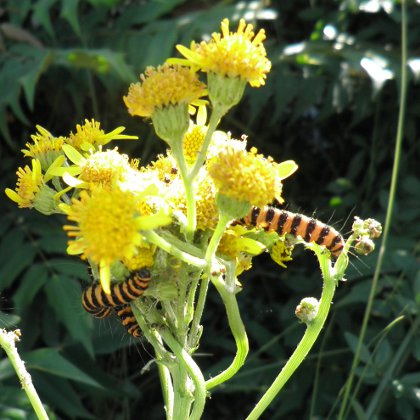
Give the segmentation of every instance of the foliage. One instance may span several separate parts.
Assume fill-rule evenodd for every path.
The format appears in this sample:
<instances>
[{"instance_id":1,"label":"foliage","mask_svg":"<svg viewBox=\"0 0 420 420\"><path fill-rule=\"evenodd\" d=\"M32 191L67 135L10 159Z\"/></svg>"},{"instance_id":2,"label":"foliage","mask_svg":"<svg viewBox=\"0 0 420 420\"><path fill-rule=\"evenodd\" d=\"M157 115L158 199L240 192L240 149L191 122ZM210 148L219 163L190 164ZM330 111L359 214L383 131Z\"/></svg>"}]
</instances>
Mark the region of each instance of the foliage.
<instances>
[{"instance_id":1,"label":"foliage","mask_svg":"<svg viewBox=\"0 0 420 420\"><path fill-rule=\"evenodd\" d=\"M113 128L117 120L131 134L139 131L126 116L121 97L126 85L148 64L157 64L172 53L174 44L214 31L222 17L244 16L264 22L272 43L269 56L274 65L266 90L247 93L247 103L230 116L229 124L235 127L235 135L246 133L266 152L281 160L296 159L301 172L286 186L285 197L289 207L340 219L352 211L360 216L369 215L383 221L389 185L396 127L400 70L400 10L397 2L362 1L308 2L277 2L267 9L257 2L226 3L169 1L125 2L117 0L51 1L10 0L2 3L0 74L0 128L4 141L2 151L2 189L13 184L11 173L17 165L17 151L23 147L36 123L49 127L51 131L66 134L77 123L92 116ZM84 313L80 304L81 283L89 279L84 266L65 255L65 239L58 222L15 209L2 201L0 261L1 322L19 327L24 333L20 349L43 400L61 416L76 418L131 417L160 418L162 405L156 369L149 369L150 348L134 347L118 323L98 324ZM420 115L418 77L420 8L414 1L409 6L410 81L403 155L392 232L357 375L360 387L353 403L350 418L414 418L418 403L420 344L418 333L420 294L419 262L420 212L418 207L420 186L416 164L419 160L418 123ZM254 272L243 280L243 291L238 297L251 343L251 354L241 372L211 397L208 418L245 416L294 348L303 328L293 318L294 308L302 296L319 295L320 281L313 261L307 252L297 255L288 269L279 275L262 255ZM348 282L339 290L323 337L271 408L270 418L336 417L340 390L348 376L377 255L373 254L347 274ZM208 374L216 374L228 361L233 350L217 297L211 294L200 352ZM6 359L0 360L0 409L6 418L12 410L23 418L31 417ZM151 134L144 130L141 154L145 161L159 146ZM65 306L56 296L63 294L67 297ZM144 365L138 366L138 351L142 354Z\"/></svg>"}]
</instances>

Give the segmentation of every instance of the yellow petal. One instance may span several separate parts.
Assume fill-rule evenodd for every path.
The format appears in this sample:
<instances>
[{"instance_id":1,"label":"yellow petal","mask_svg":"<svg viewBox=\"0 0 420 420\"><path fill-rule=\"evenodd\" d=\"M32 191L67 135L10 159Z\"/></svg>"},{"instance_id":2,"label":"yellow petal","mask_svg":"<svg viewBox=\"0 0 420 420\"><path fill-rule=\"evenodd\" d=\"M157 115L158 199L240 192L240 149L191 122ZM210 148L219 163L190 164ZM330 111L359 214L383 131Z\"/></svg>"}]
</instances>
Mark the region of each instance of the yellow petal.
<instances>
[{"instance_id":1,"label":"yellow petal","mask_svg":"<svg viewBox=\"0 0 420 420\"><path fill-rule=\"evenodd\" d=\"M19 204L22 200L20 196L13 190L9 188L6 188L5 191L6 195L13 201Z\"/></svg>"},{"instance_id":2,"label":"yellow petal","mask_svg":"<svg viewBox=\"0 0 420 420\"><path fill-rule=\"evenodd\" d=\"M70 145L66 144L62 146L62 148L66 155L72 163L77 164L75 165L81 166L85 159L75 148Z\"/></svg>"},{"instance_id":3,"label":"yellow petal","mask_svg":"<svg viewBox=\"0 0 420 420\"><path fill-rule=\"evenodd\" d=\"M104 263L106 262L101 261L100 266L100 281L102 288L105 293L109 295L111 293L110 288L110 268L109 264Z\"/></svg>"},{"instance_id":4,"label":"yellow petal","mask_svg":"<svg viewBox=\"0 0 420 420\"><path fill-rule=\"evenodd\" d=\"M292 160L290 160L279 163L278 167L280 179L282 180L290 176L298 169L298 165Z\"/></svg>"}]
</instances>

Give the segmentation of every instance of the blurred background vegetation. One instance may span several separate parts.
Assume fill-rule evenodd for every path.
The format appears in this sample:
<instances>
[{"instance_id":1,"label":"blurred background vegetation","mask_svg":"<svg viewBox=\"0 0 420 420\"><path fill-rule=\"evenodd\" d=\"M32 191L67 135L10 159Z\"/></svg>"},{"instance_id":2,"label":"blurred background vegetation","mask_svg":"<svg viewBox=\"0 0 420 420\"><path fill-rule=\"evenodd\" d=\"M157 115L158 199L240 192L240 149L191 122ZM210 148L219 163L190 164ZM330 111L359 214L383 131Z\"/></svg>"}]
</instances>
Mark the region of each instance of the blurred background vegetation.
<instances>
[{"instance_id":1,"label":"blurred background vegetation","mask_svg":"<svg viewBox=\"0 0 420 420\"><path fill-rule=\"evenodd\" d=\"M0 0L0 75L1 191L16 184L15 169L24 164L21 151L38 123L56 135L66 135L85 119L96 118L107 132L123 124L127 133L140 135L141 142L118 142L119 149L148 162L165 147L152 132L150 125L128 115L121 97L147 65L157 65L175 54L174 44L198 40L218 30L224 16L235 22L241 17L266 29L268 55L274 65L265 88L248 90L243 101L222 123L236 138L246 133L250 144L279 161L294 159L301 168L284 186L287 207L332 223L344 233L348 232L354 215L384 220L393 162L400 89L401 12L398 0L193 1L181 0ZM77 259L67 256L61 218L45 217L33 211L19 209L2 194L0 216L0 327L22 329L22 340L19 347L41 397L57 418L104 419L160 419L164 417L158 376L149 345L131 340L117 321L94 321L83 310L80 303L81 286L89 279L85 266ZM420 282L420 181L419 177L420 149L420 1L408 1L409 80L402 160L394 216L383 268L356 377L357 389L348 419L413 419L420 408L420 341L419 330ZM264 256L256 260L254 269L242 279L243 291L238 297L251 345L250 358L237 376L212 394L206 408L206 419L244 418L293 350L305 328L294 319L294 308L302 297L320 295L321 281L314 257L300 246L286 271ZM340 392L348 377L377 259L377 252L367 258L353 258L346 283L340 284L327 325L318 344L265 415L266 419L336 419ZM204 322L204 333L197 360L207 376L226 366L235 351L221 303L216 295L210 294ZM0 419L24 419L35 418L4 353L0 356Z\"/></svg>"}]
</instances>

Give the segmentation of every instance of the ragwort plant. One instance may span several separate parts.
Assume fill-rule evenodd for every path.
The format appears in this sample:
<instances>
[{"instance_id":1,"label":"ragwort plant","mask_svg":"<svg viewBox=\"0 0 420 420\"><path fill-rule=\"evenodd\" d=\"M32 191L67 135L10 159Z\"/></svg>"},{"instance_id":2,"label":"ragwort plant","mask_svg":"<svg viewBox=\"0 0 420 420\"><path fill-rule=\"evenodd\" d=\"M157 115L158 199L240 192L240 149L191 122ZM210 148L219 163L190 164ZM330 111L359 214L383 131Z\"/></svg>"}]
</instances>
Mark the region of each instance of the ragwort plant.
<instances>
[{"instance_id":1,"label":"ragwort plant","mask_svg":"<svg viewBox=\"0 0 420 420\"><path fill-rule=\"evenodd\" d=\"M237 301L241 286L237 278L252 267L252 258L267 251L279 266L286 267L296 243L304 243L318 258L323 281L323 291L319 301L312 297L304 298L296 310L296 316L307 325L305 334L281 372L247 418L254 419L259 417L307 355L321 331L329 311L336 286L343 279L351 247L365 255L373 249L373 239L379 236L381 228L377 221L356 219L351 236L345 241L335 229L314 219L268 206L275 201L282 204L282 182L298 169L294 161L277 162L247 147L247 138L235 139L228 133L216 130L220 121L241 99L247 83L256 88L263 86L271 67L263 43L265 36L264 29L254 34L252 25L240 21L236 32L230 32L227 18L221 24L221 34L215 32L210 40L176 48L185 58L172 58L157 68L147 68L140 81L131 85L123 101L131 115L150 119L157 135L168 145L167 152L146 165L106 146L113 140L136 140L136 136L125 135L123 126L105 134L96 120L87 120L67 136L55 136L39 125L23 153L32 163L17 171L18 178L15 190L6 189L7 196L21 207L34 209L46 215L58 213L68 218L63 227L69 238L67 253L80 256L90 267L94 281L82 294L83 307L94 316L103 318L115 312L133 337L143 336L153 347L160 376L167 419L200 419L211 390L229 380L244 364L248 351L248 342ZM202 332L201 321L209 285L216 288L225 307L227 318L237 349L231 364L214 377L205 378L193 357L200 344ZM207 73L207 84L200 80L201 73Z\"/></svg>"}]
</instances>

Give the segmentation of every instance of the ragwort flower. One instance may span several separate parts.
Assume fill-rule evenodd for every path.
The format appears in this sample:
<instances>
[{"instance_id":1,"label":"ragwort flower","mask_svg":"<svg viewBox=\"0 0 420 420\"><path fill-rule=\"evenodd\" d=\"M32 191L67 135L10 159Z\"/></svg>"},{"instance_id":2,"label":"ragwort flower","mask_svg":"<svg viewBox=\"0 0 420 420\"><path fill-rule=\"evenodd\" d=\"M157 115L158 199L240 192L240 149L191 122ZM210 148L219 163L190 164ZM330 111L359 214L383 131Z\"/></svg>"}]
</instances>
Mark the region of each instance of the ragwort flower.
<instances>
[{"instance_id":1,"label":"ragwort flower","mask_svg":"<svg viewBox=\"0 0 420 420\"><path fill-rule=\"evenodd\" d=\"M170 144L175 139L181 139L188 127L189 121L188 108L190 104L194 103L207 93L206 87L198 78L197 74L189 68L176 65L174 66L166 63L156 68L148 67L144 74L140 75L140 83L130 84L128 95L123 98L130 114L142 117L151 117L156 131L157 135Z\"/></svg>"},{"instance_id":2,"label":"ragwort flower","mask_svg":"<svg viewBox=\"0 0 420 420\"><path fill-rule=\"evenodd\" d=\"M94 149L97 149L113 140L122 139L139 139L135 136L125 135L121 134L125 129L125 127L118 127L107 134L103 129L100 128L100 122L98 122L93 119L90 121L86 119L84 125L76 124L76 133L71 132L66 142L75 148L86 151Z\"/></svg>"},{"instance_id":3,"label":"ragwort flower","mask_svg":"<svg viewBox=\"0 0 420 420\"><path fill-rule=\"evenodd\" d=\"M262 207L276 199L281 202L282 185L281 181L295 171L297 166L293 161L287 161L294 163L288 173L284 172L281 164L275 163L271 157L266 158L262 155L257 153L257 148L252 148L250 152L227 146L226 150L221 152L209 161L208 166L208 172L214 181L219 193L219 194L241 202L245 202L258 207Z\"/></svg>"},{"instance_id":4,"label":"ragwort flower","mask_svg":"<svg viewBox=\"0 0 420 420\"><path fill-rule=\"evenodd\" d=\"M47 130L38 124L36 127L38 131L37 133L30 135L34 143L26 143L27 149L22 149L24 157L31 157L40 161L42 170L46 171L56 159L58 157L63 154L62 147L65 141L65 137L55 137Z\"/></svg>"},{"instance_id":5,"label":"ragwort flower","mask_svg":"<svg viewBox=\"0 0 420 420\"><path fill-rule=\"evenodd\" d=\"M208 74L209 97L213 103L220 103L229 108L239 102L247 82L253 87L259 87L265 84L266 74L271 70L271 63L267 58L263 42L265 38L265 32L262 28L255 36L252 24L246 24L245 20L241 19L236 32L229 32L229 19L224 19L221 24L221 33L213 33L209 42L203 41L199 44L192 42L189 49L181 45L177 45L178 51L187 59L189 64L197 67Z\"/></svg>"},{"instance_id":6,"label":"ragwort flower","mask_svg":"<svg viewBox=\"0 0 420 420\"><path fill-rule=\"evenodd\" d=\"M6 188L5 193L11 200L17 203L20 208L34 208L43 214L48 215L58 212L56 196L56 191L46 184L52 177L47 170L45 175L42 174L41 164L38 159L32 159L32 170L27 164L24 168L20 167L16 173L18 177L15 190ZM58 157L56 161L61 160Z\"/></svg>"},{"instance_id":7,"label":"ragwort flower","mask_svg":"<svg viewBox=\"0 0 420 420\"><path fill-rule=\"evenodd\" d=\"M143 241L140 230L153 229L160 225L169 224L170 218L162 216L141 216L138 212L138 205L136 197L129 192L117 188L107 189L97 187L88 192L82 189L79 199L73 199L71 206L64 206L60 207L67 213L68 220L77 223L73 225L65 225L64 228L72 239L69 243L67 251L71 255L80 254L82 259L88 259L99 266L101 285L106 293L110 294L110 276L111 266L114 262L132 258L137 248Z\"/></svg>"}]
</instances>

